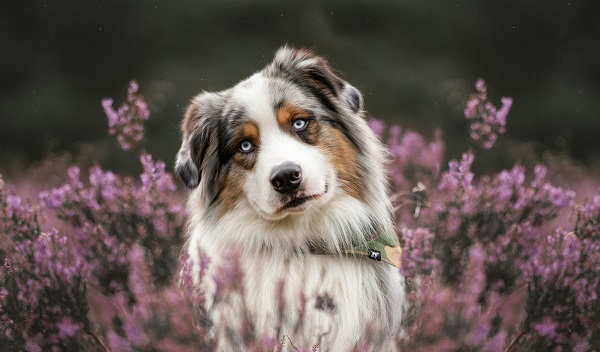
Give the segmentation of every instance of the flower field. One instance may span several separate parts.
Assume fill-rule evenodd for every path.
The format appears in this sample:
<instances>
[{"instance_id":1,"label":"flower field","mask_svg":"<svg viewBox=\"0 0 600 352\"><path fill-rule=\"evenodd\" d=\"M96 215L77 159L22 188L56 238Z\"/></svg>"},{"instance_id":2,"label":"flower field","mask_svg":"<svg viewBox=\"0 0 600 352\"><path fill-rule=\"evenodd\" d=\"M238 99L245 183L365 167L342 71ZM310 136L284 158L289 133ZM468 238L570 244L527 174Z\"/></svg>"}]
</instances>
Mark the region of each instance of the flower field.
<instances>
[{"instance_id":1,"label":"flower field","mask_svg":"<svg viewBox=\"0 0 600 352\"><path fill-rule=\"evenodd\" d=\"M373 119L369 124L390 150L389 178L399 235L404 246L401 272L405 276L409 300L403 333L398 331L397 346L402 351L600 351L600 181L585 173L562 178L559 185L552 177L562 171L555 164L527 167L517 164L506 170L478 174L473 167L503 135L513 100L505 96L497 108L489 97L484 80L478 80L472 97L466 97L464 115L469 124L470 147L457 159L444 163L444 143L441 130L430 137ZM186 236L185 196L162 160L155 160L144 148L144 123L152 116L136 82L130 82L125 100L116 110L111 99L102 100L110 134L114 136L124 152L137 153L142 172L138 177L124 176L95 165L87 170L74 165L61 171L65 181L59 187L42 190L36 199L21 194L28 181L16 183L0 178L0 344L3 350L56 351L204 351L214 349L220 343L210 335L210 322L202 304L204 296L190 284L194 279L182 251ZM287 341L253 330L251 317L244 317L241 333L249 351L276 351ZM222 296L238 290L243 269L233 257L228 267L219 268L217 277L206 277L201 269L201 280L214 280ZM377 346L367 343L356 347L357 351L377 350ZM294 346L300 351L317 351L317 340L313 346ZM212 264L206 260L203 269Z\"/></svg>"}]
</instances>

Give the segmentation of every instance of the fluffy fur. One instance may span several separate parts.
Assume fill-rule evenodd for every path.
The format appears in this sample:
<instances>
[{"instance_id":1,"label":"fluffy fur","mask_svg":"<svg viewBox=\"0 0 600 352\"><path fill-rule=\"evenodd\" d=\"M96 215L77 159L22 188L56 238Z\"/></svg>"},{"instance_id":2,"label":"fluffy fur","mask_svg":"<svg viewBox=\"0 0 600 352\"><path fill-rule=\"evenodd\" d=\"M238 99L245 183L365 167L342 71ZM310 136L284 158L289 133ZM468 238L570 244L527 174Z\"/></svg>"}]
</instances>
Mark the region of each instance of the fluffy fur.
<instances>
[{"instance_id":1,"label":"fluffy fur","mask_svg":"<svg viewBox=\"0 0 600 352\"><path fill-rule=\"evenodd\" d=\"M176 172L192 190L189 197L190 233L187 249L198 271L201 256L209 256L211 264L204 280L198 283L207 293L207 308L213 319L215 333L223 350L239 350L242 337L226 332L229 326L235 331L243 314L248 314L255 323L255 332L284 338L286 346L307 347L320 343L320 350L343 351L351 349L367 337L389 348L393 337L399 333L404 301L403 280L396 267L364 257L341 255L343 249L365 241L375 233L383 232L396 242L384 170L385 150L368 126L363 115L363 98L358 90L334 74L324 59L310 52L282 47L267 67L231 88L217 93L202 92L192 100L182 123L182 145L176 159ZM244 272L242 294L214 300L215 282L211 279L225 263L231 250L236 250ZM300 170L294 173L286 172L283 181L295 184L286 188L275 177L289 164ZM282 300L287 304L282 316L278 307ZM315 245L328 254L315 254Z\"/></svg>"}]
</instances>

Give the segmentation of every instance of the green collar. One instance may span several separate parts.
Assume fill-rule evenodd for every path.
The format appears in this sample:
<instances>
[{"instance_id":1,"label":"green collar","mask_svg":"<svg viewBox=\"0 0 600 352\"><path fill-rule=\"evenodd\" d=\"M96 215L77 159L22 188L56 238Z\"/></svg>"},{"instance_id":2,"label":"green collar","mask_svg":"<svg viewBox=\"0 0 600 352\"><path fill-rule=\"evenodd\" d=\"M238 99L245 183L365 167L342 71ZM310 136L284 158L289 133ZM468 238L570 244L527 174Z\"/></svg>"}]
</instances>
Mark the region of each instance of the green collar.
<instances>
[{"instance_id":1,"label":"green collar","mask_svg":"<svg viewBox=\"0 0 600 352\"><path fill-rule=\"evenodd\" d=\"M399 268L401 264L401 257L402 249L398 244L388 239L384 232L380 232L370 240L358 245L353 245L351 248L343 249L338 254L349 255L357 255L364 256L377 261L382 261ZM324 255L336 253L328 251L324 245L320 245L311 242L309 245L309 251L313 254L320 254Z\"/></svg>"}]
</instances>

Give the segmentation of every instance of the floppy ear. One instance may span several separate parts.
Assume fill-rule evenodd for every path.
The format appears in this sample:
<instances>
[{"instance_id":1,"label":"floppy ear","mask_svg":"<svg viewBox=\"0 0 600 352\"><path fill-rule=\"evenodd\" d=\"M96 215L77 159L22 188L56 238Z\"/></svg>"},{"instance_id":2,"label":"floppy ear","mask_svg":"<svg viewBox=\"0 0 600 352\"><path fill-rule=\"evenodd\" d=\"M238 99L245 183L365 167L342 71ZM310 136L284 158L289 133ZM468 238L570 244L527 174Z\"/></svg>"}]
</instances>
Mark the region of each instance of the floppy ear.
<instances>
[{"instance_id":1,"label":"floppy ear","mask_svg":"<svg viewBox=\"0 0 600 352\"><path fill-rule=\"evenodd\" d=\"M336 104L341 103L353 113L361 113L363 109L363 98L361 93L354 87L334 73L327 61L323 58L309 51L303 49L298 50L285 46L277 51L274 61L274 66L276 70L287 74L299 76L302 82L295 81L298 83L304 83L305 87L310 89L325 107L337 113L340 108Z\"/></svg>"},{"instance_id":2,"label":"floppy ear","mask_svg":"<svg viewBox=\"0 0 600 352\"><path fill-rule=\"evenodd\" d=\"M189 105L186 112L181 126L182 136L182 144L177 156L175 166L175 170L185 184L191 188L195 188L199 185L202 178L214 178L218 173L218 147L217 136L218 122L222 109L224 100L221 94L204 92L194 98ZM208 194L209 198L213 198L214 194Z\"/></svg>"},{"instance_id":3,"label":"floppy ear","mask_svg":"<svg viewBox=\"0 0 600 352\"><path fill-rule=\"evenodd\" d=\"M186 122L192 120L192 117L197 115L197 108L193 102L188 106L182 125L182 143L176 158L175 171L186 185L191 188L194 188L198 186L200 179L200 161L192 155L194 141L193 140L194 134L188 132L186 126L189 124Z\"/></svg>"}]
</instances>

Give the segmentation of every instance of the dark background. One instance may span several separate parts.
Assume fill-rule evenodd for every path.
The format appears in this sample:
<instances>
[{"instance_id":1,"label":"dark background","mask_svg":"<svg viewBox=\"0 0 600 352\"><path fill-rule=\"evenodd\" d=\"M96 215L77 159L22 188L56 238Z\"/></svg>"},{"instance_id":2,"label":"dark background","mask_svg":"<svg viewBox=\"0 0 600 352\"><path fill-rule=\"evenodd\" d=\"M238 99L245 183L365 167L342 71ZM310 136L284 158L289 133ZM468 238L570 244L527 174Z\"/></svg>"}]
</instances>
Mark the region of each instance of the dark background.
<instances>
[{"instance_id":1,"label":"dark background","mask_svg":"<svg viewBox=\"0 0 600 352\"><path fill-rule=\"evenodd\" d=\"M136 78L151 105L152 114L147 126L147 149L156 157L171 162L179 146L178 125L188 100L200 91L225 89L265 66L282 43L310 48L327 57L334 68L364 93L370 115L430 135L437 126L442 128L448 147L447 157L454 157L467 146L467 124L461 112L477 77L483 77L497 106L501 96L512 96L515 100L508 122L508 132L501 143L526 144L536 153L550 150L570 156L587 165L597 165L600 148L600 1L499 0L489 1L347 1L339 0L294 2L231 0L227 1L153 1L149 0L57 1L3 0L0 6L0 172L23 169L57 152L83 153L105 166L127 172L134 157L118 151L117 143L107 134L107 124L99 100L112 96L117 106L124 99L128 80ZM489 157L501 164L512 158L495 154Z\"/></svg>"}]
</instances>

